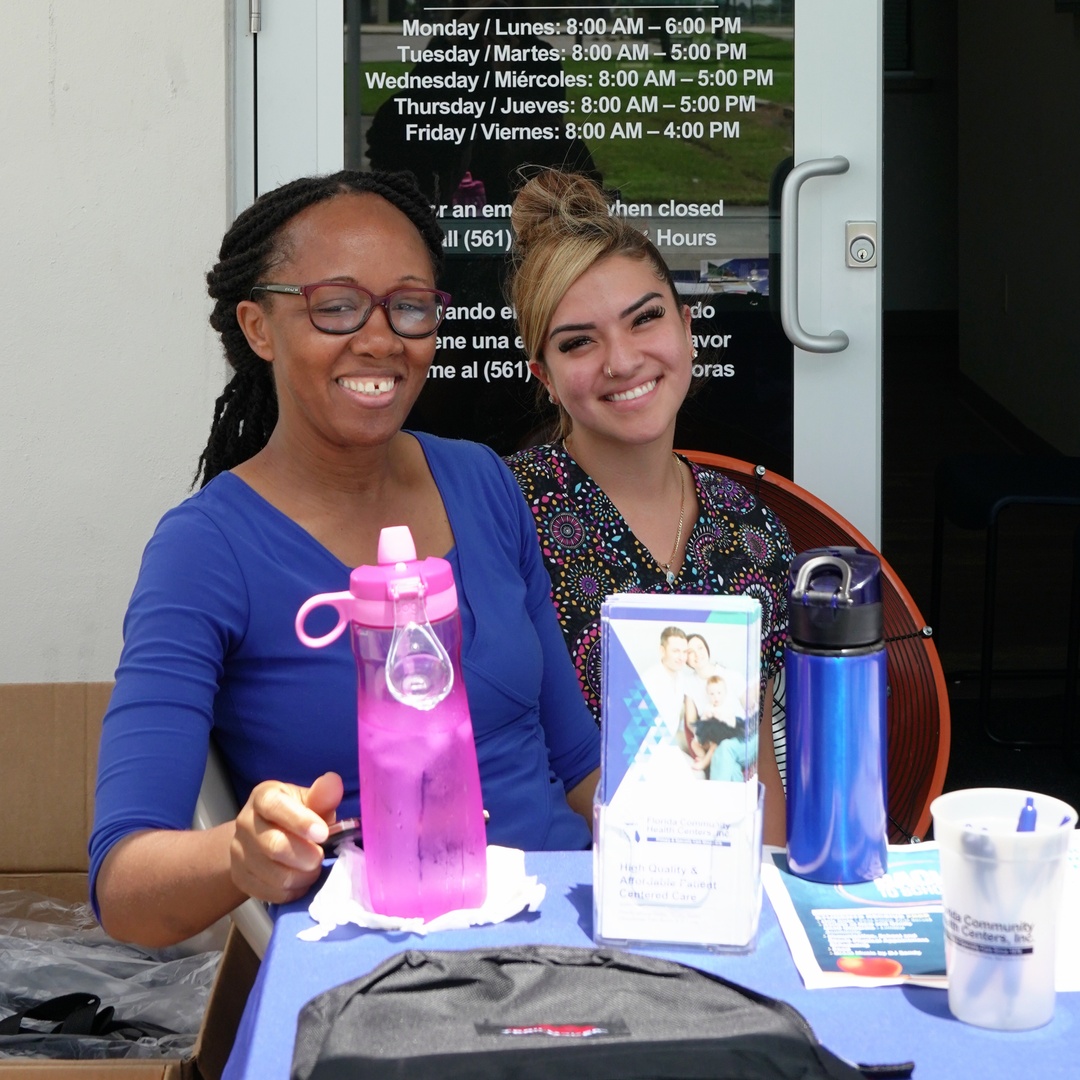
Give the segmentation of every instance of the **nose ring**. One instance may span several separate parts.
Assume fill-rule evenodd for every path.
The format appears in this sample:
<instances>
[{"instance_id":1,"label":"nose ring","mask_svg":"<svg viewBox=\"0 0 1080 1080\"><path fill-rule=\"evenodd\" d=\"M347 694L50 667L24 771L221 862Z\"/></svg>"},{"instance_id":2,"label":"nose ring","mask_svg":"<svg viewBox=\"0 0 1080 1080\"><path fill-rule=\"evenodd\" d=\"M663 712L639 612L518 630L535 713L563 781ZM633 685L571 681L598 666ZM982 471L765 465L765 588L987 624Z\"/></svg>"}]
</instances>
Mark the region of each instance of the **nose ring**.
<instances>
[{"instance_id":1,"label":"nose ring","mask_svg":"<svg viewBox=\"0 0 1080 1080\"><path fill-rule=\"evenodd\" d=\"M610 365L605 367L605 373L610 380L616 378L611 370Z\"/></svg>"}]
</instances>

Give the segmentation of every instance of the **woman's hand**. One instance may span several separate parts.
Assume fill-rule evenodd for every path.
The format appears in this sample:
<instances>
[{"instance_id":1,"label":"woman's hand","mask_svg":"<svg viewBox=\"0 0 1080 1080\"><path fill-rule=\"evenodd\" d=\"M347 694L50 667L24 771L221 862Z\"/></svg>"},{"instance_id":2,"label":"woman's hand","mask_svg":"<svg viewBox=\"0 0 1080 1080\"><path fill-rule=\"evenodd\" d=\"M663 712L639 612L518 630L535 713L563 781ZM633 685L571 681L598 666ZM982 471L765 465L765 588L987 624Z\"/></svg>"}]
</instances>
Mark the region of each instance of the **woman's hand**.
<instances>
[{"instance_id":1,"label":"woman's hand","mask_svg":"<svg viewBox=\"0 0 1080 1080\"><path fill-rule=\"evenodd\" d=\"M234 836L230 845L231 877L236 886L245 893L270 903L285 903L303 897L319 876L324 855L321 845L327 838L329 824L333 823L343 794L342 780L338 774L328 771L307 788L276 781L266 781L256 786L236 819Z\"/></svg>"}]
</instances>

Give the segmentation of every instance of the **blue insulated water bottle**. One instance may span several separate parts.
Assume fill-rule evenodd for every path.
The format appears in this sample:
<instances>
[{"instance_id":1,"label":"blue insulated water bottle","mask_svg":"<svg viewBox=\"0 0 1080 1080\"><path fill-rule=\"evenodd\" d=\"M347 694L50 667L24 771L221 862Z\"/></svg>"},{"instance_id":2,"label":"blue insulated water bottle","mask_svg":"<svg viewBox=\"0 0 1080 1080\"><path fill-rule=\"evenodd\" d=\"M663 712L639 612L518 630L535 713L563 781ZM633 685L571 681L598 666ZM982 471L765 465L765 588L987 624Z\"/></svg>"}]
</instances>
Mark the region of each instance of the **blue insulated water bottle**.
<instances>
[{"instance_id":1,"label":"blue insulated water bottle","mask_svg":"<svg viewBox=\"0 0 1080 1080\"><path fill-rule=\"evenodd\" d=\"M785 686L787 737L787 853L792 873L810 880L837 884L869 881L887 872L887 803L886 660L878 557L854 546L812 549L797 556L791 565L789 587L789 641L786 649Z\"/></svg>"}]
</instances>

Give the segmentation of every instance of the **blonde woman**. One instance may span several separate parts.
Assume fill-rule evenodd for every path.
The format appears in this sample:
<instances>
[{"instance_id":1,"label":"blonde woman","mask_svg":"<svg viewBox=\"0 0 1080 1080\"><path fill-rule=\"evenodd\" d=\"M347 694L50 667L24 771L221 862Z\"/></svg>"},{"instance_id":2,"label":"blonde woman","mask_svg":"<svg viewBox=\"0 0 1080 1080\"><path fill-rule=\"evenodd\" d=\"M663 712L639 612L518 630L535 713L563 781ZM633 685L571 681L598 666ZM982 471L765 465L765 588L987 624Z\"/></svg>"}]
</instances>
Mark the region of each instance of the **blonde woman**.
<instances>
[{"instance_id":1,"label":"blonde woman","mask_svg":"<svg viewBox=\"0 0 1080 1080\"><path fill-rule=\"evenodd\" d=\"M600 608L605 596L615 592L746 594L759 600L762 608L762 686L759 718L764 731L771 730L772 680L780 668L786 632L786 579L792 551L784 525L746 489L718 472L698 467L673 452L676 418L690 387L694 349L689 307L680 300L668 267L648 237L609 210L601 189L585 176L550 170L537 174L518 193L511 216L516 235L508 286L531 371L559 415L554 441L516 453L507 460L530 505L552 585L553 600L586 702L600 723ZM784 843L784 798L772 739L762 739L758 772L767 789L765 842Z\"/></svg>"}]
</instances>

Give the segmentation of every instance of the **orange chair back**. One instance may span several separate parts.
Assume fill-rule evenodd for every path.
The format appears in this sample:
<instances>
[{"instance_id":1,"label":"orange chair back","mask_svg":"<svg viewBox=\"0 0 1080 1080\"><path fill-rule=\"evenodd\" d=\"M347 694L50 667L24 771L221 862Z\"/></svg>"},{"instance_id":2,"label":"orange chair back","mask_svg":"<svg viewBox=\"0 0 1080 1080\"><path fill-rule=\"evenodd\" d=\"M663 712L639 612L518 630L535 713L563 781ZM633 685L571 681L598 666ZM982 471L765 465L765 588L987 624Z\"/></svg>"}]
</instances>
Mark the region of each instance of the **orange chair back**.
<instances>
[{"instance_id":1,"label":"orange chair back","mask_svg":"<svg viewBox=\"0 0 1080 1080\"><path fill-rule=\"evenodd\" d=\"M738 481L776 513L786 526L796 553L824 546L857 546L877 554L881 560L883 601L889 690L888 710L888 796L891 842L903 842L913 836L924 838L931 824L929 804L943 789L950 748L950 714L944 675L933 639L923 633L926 623L912 598L887 561L859 530L824 502L785 477L736 458L695 450L678 451L693 462L715 469Z\"/></svg>"}]
</instances>

